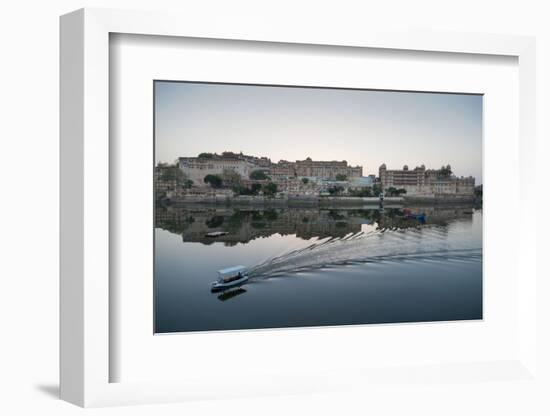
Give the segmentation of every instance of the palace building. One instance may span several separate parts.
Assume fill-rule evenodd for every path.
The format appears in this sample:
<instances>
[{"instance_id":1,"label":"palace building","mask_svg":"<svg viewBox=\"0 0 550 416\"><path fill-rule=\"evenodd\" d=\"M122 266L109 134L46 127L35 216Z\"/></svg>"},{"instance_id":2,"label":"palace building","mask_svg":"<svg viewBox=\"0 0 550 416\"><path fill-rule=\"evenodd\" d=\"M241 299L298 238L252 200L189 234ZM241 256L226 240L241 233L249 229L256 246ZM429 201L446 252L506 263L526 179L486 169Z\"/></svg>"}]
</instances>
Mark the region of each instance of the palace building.
<instances>
[{"instance_id":1,"label":"palace building","mask_svg":"<svg viewBox=\"0 0 550 416\"><path fill-rule=\"evenodd\" d=\"M387 169L386 165L382 164L379 168L379 180L382 187L385 190L389 188L405 189L408 195L431 196L451 195L468 196L473 196L475 189L475 178L471 177L457 177L451 174L449 165L449 172L445 172L432 169L428 170L422 165L411 170L405 165L402 169L396 170L391 170Z\"/></svg>"},{"instance_id":2,"label":"palace building","mask_svg":"<svg viewBox=\"0 0 550 416\"><path fill-rule=\"evenodd\" d=\"M348 179L361 177L363 172L363 166L352 166L348 165L347 161L315 161L310 158L303 160L298 160L294 162L290 162L285 160L281 160L277 163L270 166L270 174L276 178L279 177L285 178L296 177L301 177L316 178L330 180L335 180L339 174L344 176Z\"/></svg>"},{"instance_id":3,"label":"palace building","mask_svg":"<svg viewBox=\"0 0 550 416\"><path fill-rule=\"evenodd\" d=\"M258 169L259 166L244 158L218 156L206 158L198 157L179 157L179 167L188 178L194 181L196 185L203 185L204 177L208 175L222 175L228 171L237 173L243 178L248 178L251 172Z\"/></svg>"},{"instance_id":4,"label":"palace building","mask_svg":"<svg viewBox=\"0 0 550 416\"><path fill-rule=\"evenodd\" d=\"M295 162L296 175L299 176L310 177L314 177L326 179L336 179L337 175L342 175L348 178L361 177L363 170L362 166L357 166L353 167L348 165L347 161L315 161L310 158L304 160Z\"/></svg>"},{"instance_id":5,"label":"palace building","mask_svg":"<svg viewBox=\"0 0 550 416\"><path fill-rule=\"evenodd\" d=\"M351 166L345 161L315 161L310 158L293 162L281 160L277 163L272 163L270 159L265 157L258 157L229 152L225 152L221 154L209 154L205 157L179 157L178 165L188 179L193 180L196 185L202 185L205 175L222 175L228 171L236 172L244 179L248 179L251 172L261 169L275 181L301 177L315 178L329 180L335 180L339 176L343 176L347 179L360 178L363 172L363 166Z\"/></svg>"}]
</instances>

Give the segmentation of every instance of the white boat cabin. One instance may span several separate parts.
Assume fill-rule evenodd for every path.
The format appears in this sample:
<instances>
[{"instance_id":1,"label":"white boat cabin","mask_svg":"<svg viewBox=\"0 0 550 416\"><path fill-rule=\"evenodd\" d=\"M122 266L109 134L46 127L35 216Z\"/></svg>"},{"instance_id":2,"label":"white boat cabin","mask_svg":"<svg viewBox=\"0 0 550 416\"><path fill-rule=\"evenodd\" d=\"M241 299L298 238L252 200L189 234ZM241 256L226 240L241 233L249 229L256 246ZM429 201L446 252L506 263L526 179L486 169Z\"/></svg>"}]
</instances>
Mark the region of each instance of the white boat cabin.
<instances>
[{"instance_id":1,"label":"white boat cabin","mask_svg":"<svg viewBox=\"0 0 550 416\"><path fill-rule=\"evenodd\" d=\"M241 265L237 265L239 266L234 266L226 269L218 270L218 282L227 282L244 276L248 274L248 271L246 267Z\"/></svg>"}]
</instances>

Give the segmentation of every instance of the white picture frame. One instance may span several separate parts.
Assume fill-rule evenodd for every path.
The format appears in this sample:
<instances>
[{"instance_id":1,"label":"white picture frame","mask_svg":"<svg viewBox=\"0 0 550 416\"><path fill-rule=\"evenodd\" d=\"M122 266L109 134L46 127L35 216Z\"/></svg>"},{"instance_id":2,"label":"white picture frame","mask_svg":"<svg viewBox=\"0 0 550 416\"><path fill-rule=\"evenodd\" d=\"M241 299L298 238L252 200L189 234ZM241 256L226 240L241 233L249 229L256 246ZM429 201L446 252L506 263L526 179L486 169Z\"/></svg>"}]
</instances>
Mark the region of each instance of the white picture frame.
<instances>
[{"instance_id":1,"label":"white picture frame","mask_svg":"<svg viewBox=\"0 0 550 416\"><path fill-rule=\"evenodd\" d=\"M109 278L112 262L109 251L110 189L109 126L109 36L113 33L269 42L342 47L375 48L453 53L517 56L519 68L519 127L520 147L519 158L520 208L525 211L534 196L528 168L534 167L535 155L535 43L533 38L515 36L455 33L405 33L362 30L358 33L307 32L256 22L247 27L236 27L230 22L219 21L208 28L195 22L191 16L157 13L95 9L83 9L61 17L61 301L61 353L61 398L81 406L101 406L123 404L152 403L214 397L209 387L210 381L197 379L140 383L110 382L109 367L114 357L109 347L110 327L111 289ZM524 244L518 253L518 264L522 279L518 294L519 355L516 359L501 363L497 371L507 368L507 374L517 374L518 380L536 377L536 275L534 252L528 248L535 240L532 216L520 215L519 238ZM280 393L319 392L343 387L342 379L349 377L359 383L371 383L396 378L396 370L382 368L368 374L350 374L349 370L336 371L331 381L319 382L314 373L301 377L283 373L273 378L250 383L246 395ZM419 371L424 379L441 372L468 381L468 365L478 368L490 368L494 362L461 365L445 364ZM225 397L244 395L232 390Z\"/></svg>"}]
</instances>

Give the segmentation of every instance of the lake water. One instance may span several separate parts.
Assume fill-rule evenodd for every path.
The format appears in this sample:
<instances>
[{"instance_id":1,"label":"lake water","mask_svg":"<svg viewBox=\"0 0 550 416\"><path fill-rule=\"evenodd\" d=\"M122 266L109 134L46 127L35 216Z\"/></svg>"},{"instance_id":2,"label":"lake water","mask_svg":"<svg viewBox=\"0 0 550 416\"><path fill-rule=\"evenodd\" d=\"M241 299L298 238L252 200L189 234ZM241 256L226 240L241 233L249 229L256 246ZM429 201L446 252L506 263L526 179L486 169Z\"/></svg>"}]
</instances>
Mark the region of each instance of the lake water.
<instances>
[{"instance_id":1,"label":"lake water","mask_svg":"<svg viewBox=\"0 0 550 416\"><path fill-rule=\"evenodd\" d=\"M382 211L375 207L347 208L279 208L267 209L203 206L171 207L156 208L155 249L155 333L312 326L482 319L482 211L471 206L449 207L409 207L413 214L425 213L425 221L406 217L402 208L386 208ZM211 293L209 284L216 279L216 270L241 264L251 268L251 278L244 286L221 293ZM210 231L224 231L229 234L214 238L205 236Z\"/></svg>"}]
</instances>

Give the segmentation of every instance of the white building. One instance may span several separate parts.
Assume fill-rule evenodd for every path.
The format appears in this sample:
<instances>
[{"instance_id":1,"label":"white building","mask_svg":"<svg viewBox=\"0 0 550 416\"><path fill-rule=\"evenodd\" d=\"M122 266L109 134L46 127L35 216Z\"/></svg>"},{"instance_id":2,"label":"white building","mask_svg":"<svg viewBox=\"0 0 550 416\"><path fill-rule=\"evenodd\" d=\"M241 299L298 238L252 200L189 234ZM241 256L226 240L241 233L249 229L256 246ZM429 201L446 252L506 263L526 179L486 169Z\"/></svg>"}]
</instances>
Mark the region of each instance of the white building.
<instances>
[{"instance_id":1,"label":"white building","mask_svg":"<svg viewBox=\"0 0 550 416\"><path fill-rule=\"evenodd\" d=\"M204 184L204 177L210 174L215 175L222 176L224 172L231 171L237 173L244 179L248 179L251 172L258 169L259 167L247 160L236 158L212 157L214 158L185 157L179 157L179 166L185 175L194 182L194 184L199 186Z\"/></svg>"},{"instance_id":2,"label":"white building","mask_svg":"<svg viewBox=\"0 0 550 416\"><path fill-rule=\"evenodd\" d=\"M426 169L424 165L409 169L407 165L400 169L389 170L384 163L379 168L379 176L382 187L386 190L391 187L399 189L405 189L408 195L432 196L451 195L473 196L475 189L475 178L471 177L457 177L451 174L445 176L438 170L430 169Z\"/></svg>"}]
</instances>

